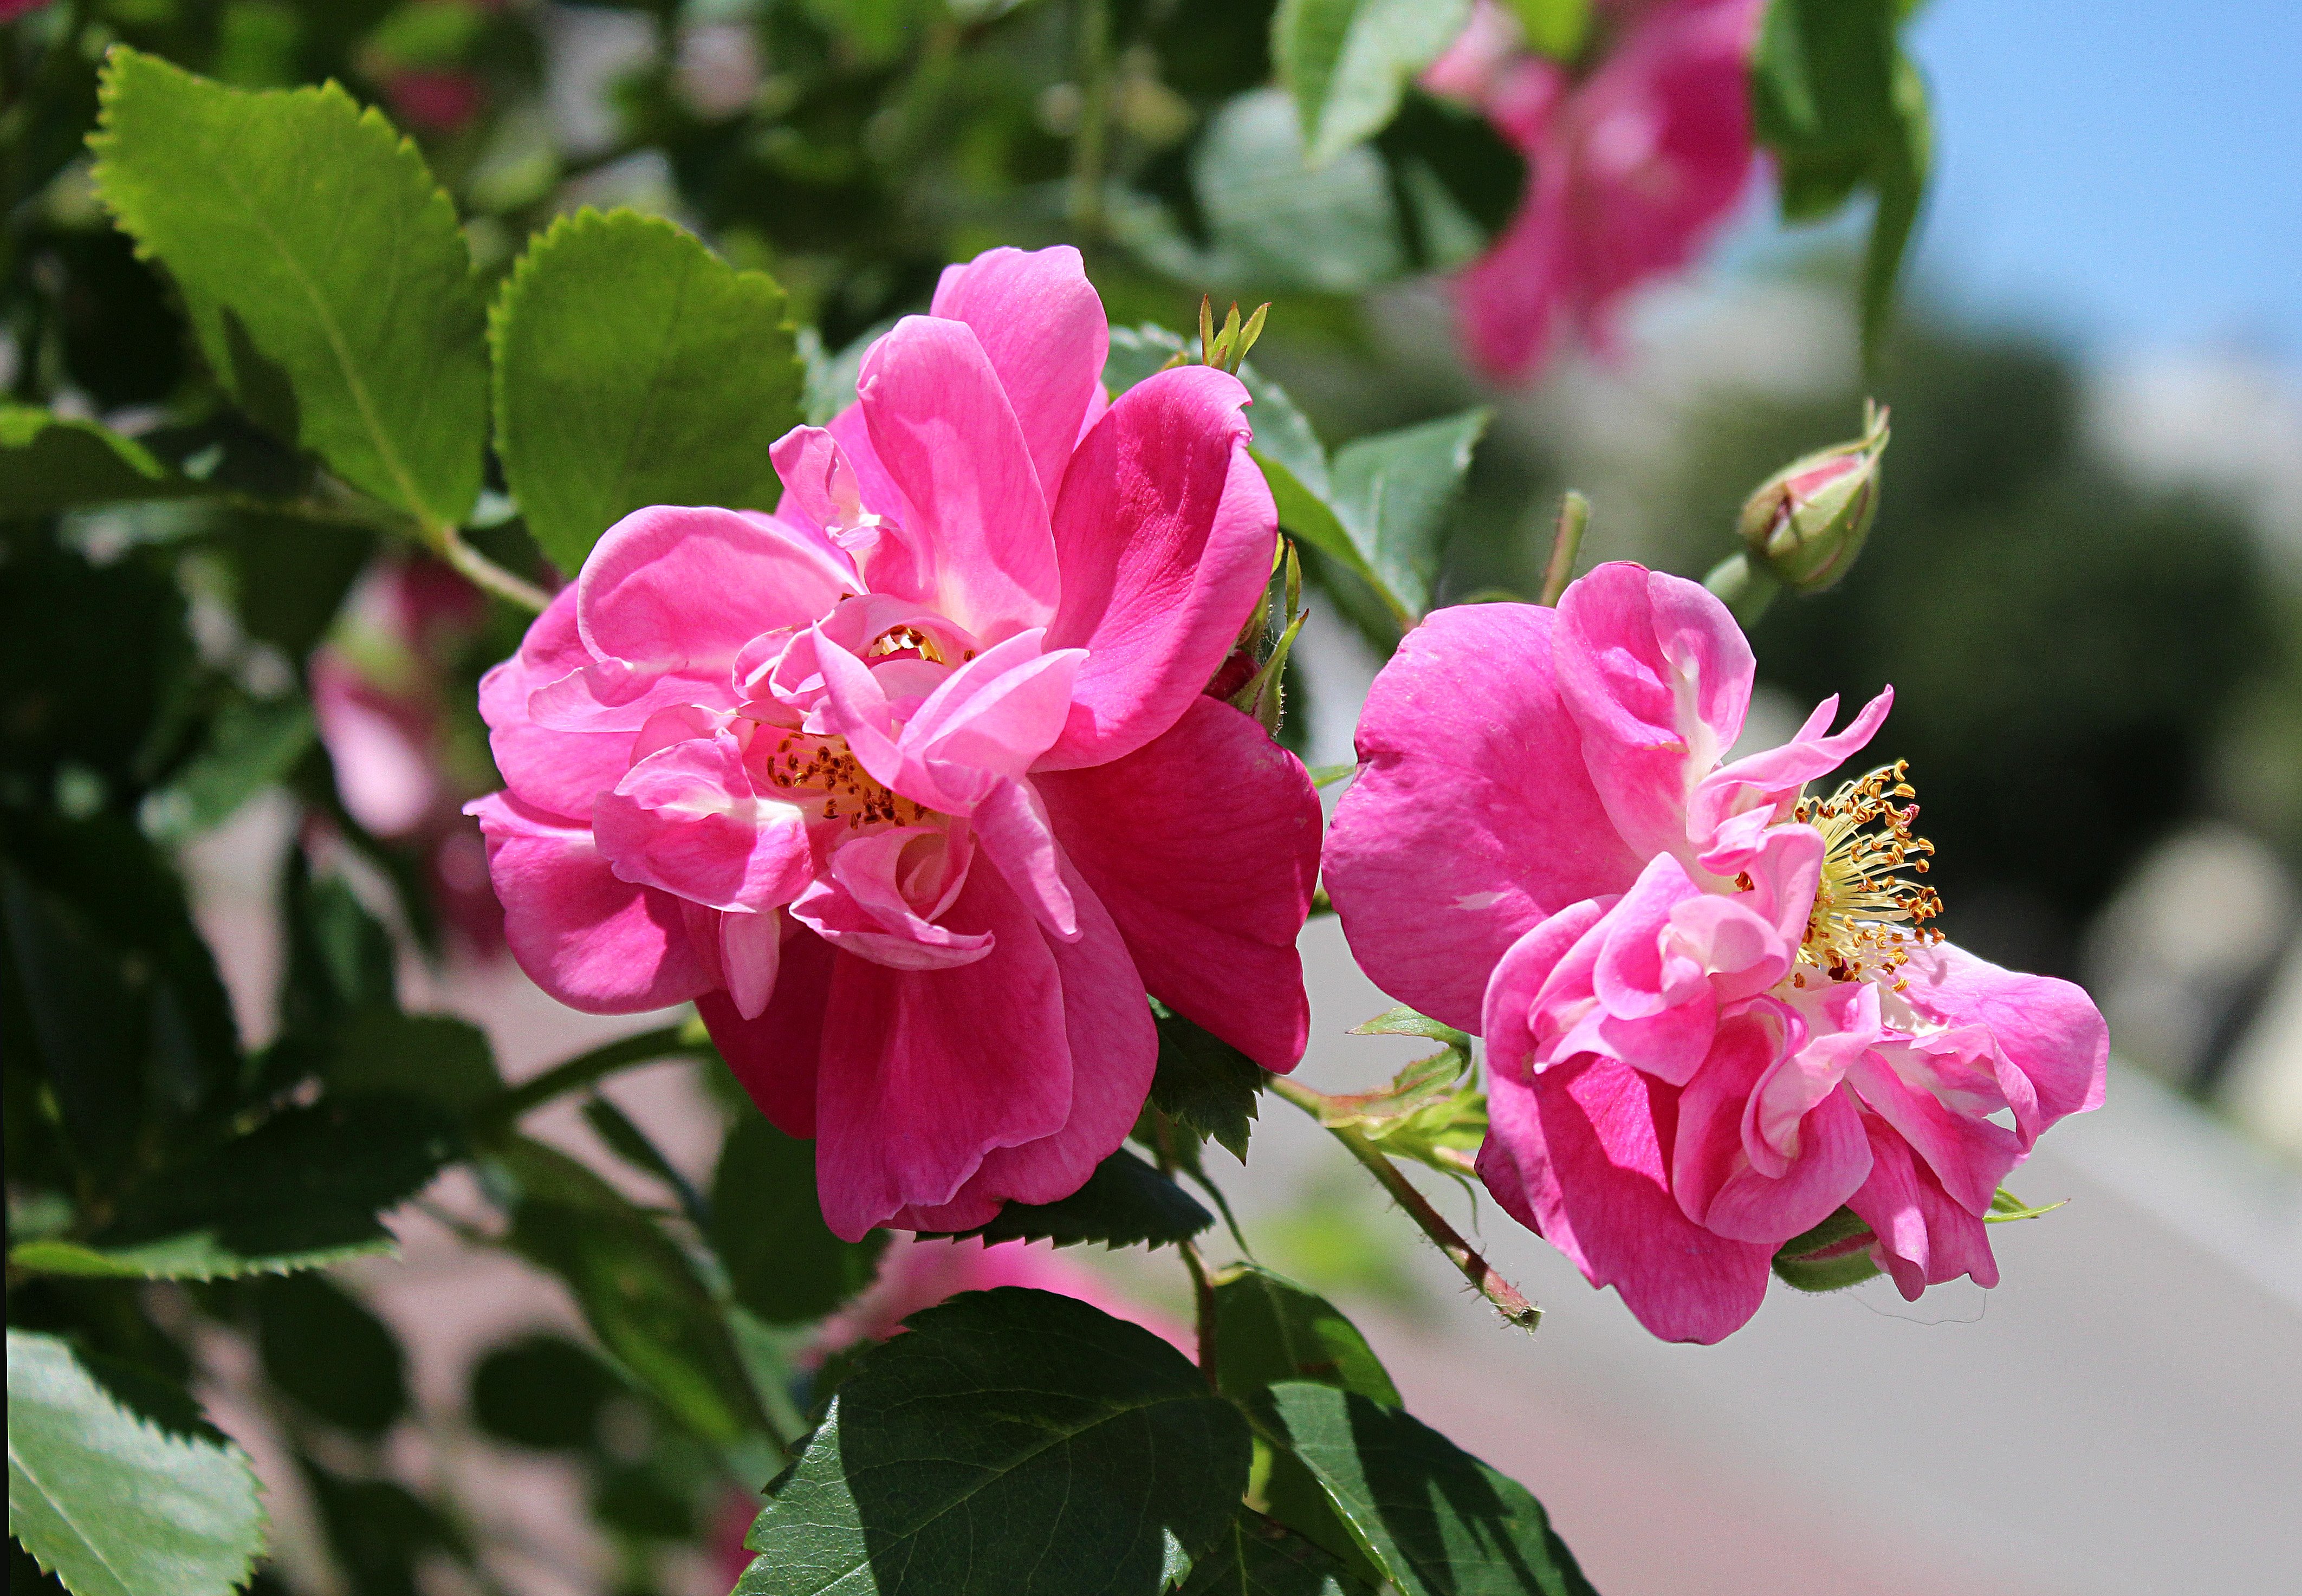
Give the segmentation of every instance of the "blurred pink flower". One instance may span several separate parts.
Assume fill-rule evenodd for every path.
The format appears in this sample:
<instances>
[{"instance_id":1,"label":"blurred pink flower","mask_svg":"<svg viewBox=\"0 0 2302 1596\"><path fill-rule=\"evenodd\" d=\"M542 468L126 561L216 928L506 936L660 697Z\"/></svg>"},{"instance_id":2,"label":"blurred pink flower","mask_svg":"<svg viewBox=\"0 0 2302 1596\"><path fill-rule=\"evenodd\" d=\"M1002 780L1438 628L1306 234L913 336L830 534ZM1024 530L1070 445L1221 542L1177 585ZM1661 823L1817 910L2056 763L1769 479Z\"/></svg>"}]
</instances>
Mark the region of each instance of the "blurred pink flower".
<instances>
[{"instance_id":1,"label":"blurred pink flower","mask_svg":"<svg viewBox=\"0 0 2302 1596\"><path fill-rule=\"evenodd\" d=\"M1488 252L1459 274L1455 288L1465 340L1476 363L1499 380L1528 377L1542 365L1565 328L1604 348L1617 304L1630 290L1685 265L1735 209L1754 164L1748 76L1764 0L1599 0L1594 25L1601 38L1591 64L1578 71L1525 49L1516 21L1498 0L1479 0L1466 30L1423 78L1431 91L1474 105L1529 161L1527 189L1519 210Z\"/></svg>"},{"instance_id":2,"label":"blurred pink flower","mask_svg":"<svg viewBox=\"0 0 2302 1596\"><path fill-rule=\"evenodd\" d=\"M1715 1342L1757 1311L1776 1248L1847 1205L1871 1231L1873 1256L1907 1298L1964 1273L1990 1286L1997 1274L1982 1219L2000 1182L2054 1121L2100 1104L2107 1054L2104 1021L2077 987L2000 970L1939 939L1935 895L1918 883L1932 848L1908 830L1917 811L1896 765L1810 800L1802 789L1865 746L1886 715L1891 689L1835 735L1830 698L1785 745L1722 764L1742 729L1754 674L1752 651L1725 607L1698 584L1616 562L1574 583L1556 609L1499 603L1441 609L1412 632L1374 685L1357 734L1360 774L1340 805L1326 848L1326 879L1355 954L1378 984L1404 1003L1486 1037L1492 1126L1478 1164L1491 1192L1665 1339Z\"/></svg>"},{"instance_id":3,"label":"blurred pink flower","mask_svg":"<svg viewBox=\"0 0 2302 1596\"><path fill-rule=\"evenodd\" d=\"M416 556L381 559L362 575L330 637L311 657L307 672L317 731L333 766L337 792L352 819L378 839L408 844L423 854L434 905L471 951L488 954L503 946L502 913L488 880L484 846L477 827L460 811L464 802L486 789L490 772L475 731L462 737L450 703L459 659L475 643L487 618L485 601L477 590L440 561Z\"/></svg>"},{"instance_id":4,"label":"blurred pink flower","mask_svg":"<svg viewBox=\"0 0 2302 1596\"><path fill-rule=\"evenodd\" d=\"M451 133L472 122L486 106L487 84L475 71L456 69L407 69L390 73L382 87L397 121L431 132Z\"/></svg>"},{"instance_id":5,"label":"blurred pink flower","mask_svg":"<svg viewBox=\"0 0 2302 1596\"><path fill-rule=\"evenodd\" d=\"M1125 1138L1147 1094L1156 1048L1145 989L1275 1070L1300 1057L1308 1020L1295 945L1315 878L1319 806L1305 770L1248 717L1202 693L1263 595L1276 534L1273 501L1248 454L1240 382L1206 365L1164 371L1111 403L1100 384L1108 326L1075 249L996 250L945 272L928 315L906 317L866 355L856 402L825 428L795 428L773 450L786 491L777 515L658 507L609 528L579 575L480 690L507 790L478 804L514 953L540 985L576 1008L618 1013L695 999L722 1052L767 1114L790 1134L816 1138L822 1208L834 1231L969 1229L1011 1200L1065 1197Z\"/></svg>"}]
</instances>

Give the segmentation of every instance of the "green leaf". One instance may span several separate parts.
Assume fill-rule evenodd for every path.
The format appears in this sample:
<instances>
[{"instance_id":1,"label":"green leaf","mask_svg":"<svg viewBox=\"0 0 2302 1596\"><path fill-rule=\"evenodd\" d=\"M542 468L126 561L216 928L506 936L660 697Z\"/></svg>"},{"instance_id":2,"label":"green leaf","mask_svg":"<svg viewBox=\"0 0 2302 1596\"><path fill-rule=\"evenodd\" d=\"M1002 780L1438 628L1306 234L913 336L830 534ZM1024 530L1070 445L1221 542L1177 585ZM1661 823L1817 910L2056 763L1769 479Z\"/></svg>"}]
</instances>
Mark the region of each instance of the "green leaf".
<instances>
[{"instance_id":1,"label":"green leaf","mask_svg":"<svg viewBox=\"0 0 2302 1596\"><path fill-rule=\"evenodd\" d=\"M1331 1384L1295 1381L1271 1386L1254 1407L1259 1428L1307 1466L1364 1549L1407 1596L1594 1596L1541 1506L1528 1491L1408 1415Z\"/></svg>"},{"instance_id":2,"label":"green leaf","mask_svg":"<svg viewBox=\"0 0 2302 1596\"><path fill-rule=\"evenodd\" d=\"M1441 542L1466 477L1474 447L1485 431L1492 412L1480 407L1458 415L1356 441L1336 453L1332 466L1332 506L1365 559L1379 578L1378 591L1393 596L1409 621L1427 611Z\"/></svg>"},{"instance_id":3,"label":"green leaf","mask_svg":"<svg viewBox=\"0 0 2302 1596\"><path fill-rule=\"evenodd\" d=\"M583 1449L597 1445L602 1406L623 1387L593 1354L566 1337L535 1331L490 1351L474 1370L469 1407L478 1428L495 1438L535 1449Z\"/></svg>"},{"instance_id":4,"label":"green leaf","mask_svg":"<svg viewBox=\"0 0 2302 1596\"><path fill-rule=\"evenodd\" d=\"M314 1272L263 1281L256 1294L258 1349L265 1372L272 1382L318 1416L361 1436L381 1436L407 1408L405 1357L398 1340L374 1314L323 1273Z\"/></svg>"},{"instance_id":5,"label":"green leaf","mask_svg":"<svg viewBox=\"0 0 2302 1596\"><path fill-rule=\"evenodd\" d=\"M1390 122L1409 83L1459 36L1470 14L1470 0L1282 0L1273 16L1272 52L1280 81L1293 97L1309 165L1323 167L1348 147L1380 130Z\"/></svg>"},{"instance_id":6,"label":"green leaf","mask_svg":"<svg viewBox=\"0 0 2302 1596\"><path fill-rule=\"evenodd\" d=\"M1570 62L1578 55L1589 34L1592 20L1592 0L1506 0L1507 6L1518 21L1528 47L1558 61Z\"/></svg>"},{"instance_id":7,"label":"green leaf","mask_svg":"<svg viewBox=\"0 0 2302 1596\"><path fill-rule=\"evenodd\" d=\"M1416 269L1429 273L1458 270L1483 254L1518 210L1527 181L1527 160L1481 112L1414 88L1376 141L1402 202L1402 215Z\"/></svg>"},{"instance_id":8,"label":"green leaf","mask_svg":"<svg viewBox=\"0 0 2302 1596\"><path fill-rule=\"evenodd\" d=\"M298 695L267 701L237 697L228 701L211 722L204 746L166 787L152 794L145 822L148 829L173 843L218 826L259 792L284 779L313 745L315 727L309 705Z\"/></svg>"},{"instance_id":9,"label":"green leaf","mask_svg":"<svg viewBox=\"0 0 2302 1596\"><path fill-rule=\"evenodd\" d=\"M173 497L206 491L203 484L182 476L153 457L140 443L92 422L57 416L46 408L0 403L0 517L38 516L78 506Z\"/></svg>"},{"instance_id":10,"label":"green leaf","mask_svg":"<svg viewBox=\"0 0 2302 1596\"><path fill-rule=\"evenodd\" d=\"M1153 1107L1196 1132L1216 1140L1244 1163L1257 1108L1257 1097L1266 1079L1266 1071L1241 1051L1155 1001L1153 1005L1159 1039L1158 1058L1148 1100Z\"/></svg>"},{"instance_id":11,"label":"green leaf","mask_svg":"<svg viewBox=\"0 0 2302 1596\"><path fill-rule=\"evenodd\" d=\"M2000 1223L2018 1222L2041 1216L2066 1205L2069 1199L2040 1206L2031 1206L2003 1186L1995 1190L1989 1212L1983 1216L1985 1223Z\"/></svg>"},{"instance_id":12,"label":"green leaf","mask_svg":"<svg viewBox=\"0 0 2302 1596\"><path fill-rule=\"evenodd\" d=\"M1210 1227L1214 1216L1172 1180L1122 1147L1104 1160L1073 1196L1041 1205L1009 1202L989 1223L954 1236L982 1238L987 1242L1050 1239L1056 1247L1098 1241L1110 1247L1180 1241Z\"/></svg>"},{"instance_id":13,"label":"green leaf","mask_svg":"<svg viewBox=\"0 0 2302 1596\"><path fill-rule=\"evenodd\" d=\"M403 1013L393 1008L372 1006L357 1011L331 1034L332 1046L323 1070L331 1093L342 1096L390 1092L429 1100L453 1113L462 1114L493 1098L503 1088L486 1033L467 1021L448 1015Z\"/></svg>"},{"instance_id":14,"label":"green leaf","mask_svg":"<svg viewBox=\"0 0 2302 1596\"><path fill-rule=\"evenodd\" d=\"M861 1243L847 1243L830 1232L822 1217L818 1196L814 1142L787 1137L755 1111L744 1110L727 1134L712 1184L710 1239L737 1301L768 1324L797 1324L828 1315L872 1281L887 1239L885 1231L872 1231Z\"/></svg>"},{"instance_id":15,"label":"green leaf","mask_svg":"<svg viewBox=\"0 0 2302 1596\"><path fill-rule=\"evenodd\" d=\"M155 1175L128 1195L112 1222L85 1244L55 1239L26 1243L11 1250L11 1265L44 1273L97 1276L205 1279L310 1268L394 1247L380 1215L419 1190L461 1147L451 1124L438 1110L407 1097L377 1096L287 1109L189 1164Z\"/></svg>"},{"instance_id":16,"label":"green leaf","mask_svg":"<svg viewBox=\"0 0 2302 1596\"><path fill-rule=\"evenodd\" d=\"M1869 1254L1875 1238L1866 1223L1844 1205L1811 1230L1782 1244L1771 1262L1774 1273L1796 1289L1814 1293L1833 1291L1854 1285L1884 1273Z\"/></svg>"},{"instance_id":17,"label":"green leaf","mask_svg":"<svg viewBox=\"0 0 2302 1596\"><path fill-rule=\"evenodd\" d=\"M771 509L782 492L769 449L800 420L803 372L782 289L764 273L735 271L675 223L623 210L605 214L587 209L557 222L528 250L500 290L489 320L495 365L496 441L509 486L539 546L571 577L602 533L627 512L656 503Z\"/></svg>"},{"instance_id":18,"label":"green leaf","mask_svg":"<svg viewBox=\"0 0 2302 1596\"><path fill-rule=\"evenodd\" d=\"M1289 1381L1317 1380L1357 1393L1390 1408L1401 1406L1401 1399L1381 1363L1357 1328L1326 1300L1261 1265L1240 1264L1217 1275L1213 1285L1222 1391L1235 1400L1246 1401L1264 1387Z\"/></svg>"},{"instance_id":19,"label":"green leaf","mask_svg":"<svg viewBox=\"0 0 2302 1596\"><path fill-rule=\"evenodd\" d=\"M1410 620L1399 601L1390 593L1360 547L1330 504L1307 486L1293 469L1258 449L1250 448L1251 455L1262 470L1274 500L1281 528L1302 542L1336 559L1383 599L1387 606L1399 613L1402 625Z\"/></svg>"},{"instance_id":20,"label":"green leaf","mask_svg":"<svg viewBox=\"0 0 2302 1596\"><path fill-rule=\"evenodd\" d=\"M1239 1412L1213 1391L1191 1363L1155 1336L1068 1298L1012 1287L963 1295L907 1319L908 1332L871 1351L843 1382L798 1462L775 1483L746 1542L760 1554L735 1589L744 1596L814 1596L817 1592L874 1591L881 1596L1004 1596L1038 1589L1077 1596L1155 1596L1226 1533L1248 1482L1251 1443Z\"/></svg>"},{"instance_id":21,"label":"green leaf","mask_svg":"<svg viewBox=\"0 0 2302 1596\"><path fill-rule=\"evenodd\" d=\"M265 1543L266 1522L252 1466L237 1446L170 1435L139 1420L105 1392L59 1338L10 1329L6 1334L10 1532L74 1596L225 1596L244 1583Z\"/></svg>"},{"instance_id":22,"label":"green leaf","mask_svg":"<svg viewBox=\"0 0 2302 1596\"><path fill-rule=\"evenodd\" d=\"M104 69L94 181L102 198L145 255L160 260L177 281L209 365L242 407L270 430L314 451L343 480L436 527L459 523L478 497L488 426L482 296L453 206L416 150L376 110L363 111L339 85L249 93L205 80L155 57L115 45Z\"/></svg>"},{"instance_id":23,"label":"green leaf","mask_svg":"<svg viewBox=\"0 0 2302 1596\"><path fill-rule=\"evenodd\" d=\"M517 1251L565 1281L598 1340L642 1388L652 1391L676 1418L706 1441L728 1444L763 1429L764 1421L722 1315L686 1256L658 1225L581 1163L539 1143L519 1138L500 1150L500 1165L517 1189L510 1244Z\"/></svg>"},{"instance_id":24,"label":"green leaf","mask_svg":"<svg viewBox=\"0 0 2302 1596\"><path fill-rule=\"evenodd\" d=\"M1374 1587L1349 1573L1320 1548L1270 1518L1242 1508L1225 1536L1198 1559L1177 1596L1374 1596Z\"/></svg>"}]
</instances>

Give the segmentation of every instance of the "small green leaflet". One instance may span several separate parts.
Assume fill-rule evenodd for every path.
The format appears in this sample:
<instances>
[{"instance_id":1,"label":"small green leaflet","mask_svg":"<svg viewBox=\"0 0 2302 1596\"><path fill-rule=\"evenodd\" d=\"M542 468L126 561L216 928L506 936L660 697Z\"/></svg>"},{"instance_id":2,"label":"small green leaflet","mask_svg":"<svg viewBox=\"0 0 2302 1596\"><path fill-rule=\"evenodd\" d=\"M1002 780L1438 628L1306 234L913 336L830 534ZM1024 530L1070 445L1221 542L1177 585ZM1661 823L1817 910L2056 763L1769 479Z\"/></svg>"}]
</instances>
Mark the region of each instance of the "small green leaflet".
<instances>
[{"instance_id":1,"label":"small green leaflet","mask_svg":"<svg viewBox=\"0 0 2302 1596\"><path fill-rule=\"evenodd\" d=\"M1159 1040L1158 1059L1149 1098L1152 1106L1195 1132L1214 1138L1244 1162L1266 1072L1245 1054L1155 1000L1153 1006Z\"/></svg>"},{"instance_id":2,"label":"small green leaflet","mask_svg":"<svg viewBox=\"0 0 2302 1596\"><path fill-rule=\"evenodd\" d=\"M1013 1240L1050 1240L1058 1247L1095 1241L1112 1248L1145 1243L1157 1245L1187 1239L1212 1226L1214 1216L1180 1187L1122 1147L1103 1160L1077 1193L1044 1205L1008 1203L990 1222L959 1235L981 1237L987 1243Z\"/></svg>"},{"instance_id":3,"label":"small green leaflet","mask_svg":"<svg viewBox=\"0 0 2302 1596\"><path fill-rule=\"evenodd\" d=\"M242 1584L265 1545L267 1523L251 1465L237 1446L167 1433L124 1408L89 1375L63 1340L10 1328L6 1334L10 1533L75 1596L224 1596Z\"/></svg>"},{"instance_id":4,"label":"small green leaflet","mask_svg":"<svg viewBox=\"0 0 2302 1596\"><path fill-rule=\"evenodd\" d=\"M0 403L0 517L35 516L83 505L174 497L206 491L203 484L181 475L150 454L140 443L92 422L60 417L43 408Z\"/></svg>"},{"instance_id":5,"label":"small green leaflet","mask_svg":"<svg viewBox=\"0 0 2302 1596\"><path fill-rule=\"evenodd\" d=\"M2069 1198L2042 1206L2029 1206L2010 1190L2003 1187L1996 1189L1989 1212L1983 1216L1985 1223L2002 1223L2018 1222L2041 1216L2068 1204Z\"/></svg>"},{"instance_id":6,"label":"small green leaflet","mask_svg":"<svg viewBox=\"0 0 2302 1596\"><path fill-rule=\"evenodd\" d=\"M744 1109L731 1129L722 1149L711 1189L710 1239L728 1275L729 1288L736 1301L769 1325L807 1323L831 1313L873 1281L887 1236L874 1231L861 1243L847 1243L831 1232L821 1216L817 1187L814 1143L786 1136L754 1110Z\"/></svg>"},{"instance_id":7,"label":"small green leaflet","mask_svg":"<svg viewBox=\"0 0 2302 1596\"><path fill-rule=\"evenodd\" d=\"M1308 164L1323 166L1348 147L1379 131L1390 120L1409 82L1452 43L1470 16L1469 0L1281 0L1273 21L1273 57L1281 83L1294 98Z\"/></svg>"},{"instance_id":8,"label":"small green leaflet","mask_svg":"<svg viewBox=\"0 0 2302 1596\"><path fill-rule=\"evenodd\" d=\"M1248 1400L1266 1386L1288 1381L1315 1380L1356 1392L1387 1407L1401 1407L1401 1399L1389 1375L1359 1331L1326 1300L1259 1264L1240 1264L1221 1273L1213 1282L1221 1390L1235 1400Z\"/></svg>"},{"instance_id":9,"label":"small green leaflet","mask_svg":"<svg viewBox=\"0 0 2302 1596\"><path fill-rule=\"evenodd\" d=\"M531 534L564 573L575 574L598 537L627 512L656 503L771 509L782 492L769 449L800 421L804 374L783 290L764 273L735 271L675 223L628 211L584 211L559 220L531 246L500 290L490 316L498 450Z\"/></svg>"},{"instance_id":10,"label":"small green leaflet","mask_svg":"<svg viewBox=\"0 0 2302 1596\"><path fill-rule=\"evenodd\" d=\"M488 420L483 300L452 202L436 184L414 145L336 85L251 93L227 88L122 46L112 46L104 69L94 181L99 195L144 254L163 263L181 290L207 362L240 406L267 429L315 452L342 479L438 529L460 522L478 497Z\"/></svg>"},{"instance_id":11,"label":"small green leaflet","mask_svg":"<svg viewBox=\"0 0 2302 1596\"><path fill-rule=\"evenodd\" d=\"M1817 1226L1783 1244L1771 1262L1775 1275L1795 1289L1812 1293L1828 1292L1858 1284L1882 1273L1869 1254L1874 1237L1866 1223L1843 1205Z\"/></svg>"},{"instance_id":12,"label":"small green leaflet","mask_svg":"<svg viewBox=\"0 0 2302 1596\"><path fill-rule=\"evenodd\" d=\"M844 1382L798 1461L776 1482L746 1542L759 1555L735 1589L743 1596L807 1596L870 1591L879 1596L1007 1596L1035 1590L1070 1596L1158 1596L1230 1529L1249 1476L1250 1437L1239 1411L1216 1395L1189 1360L1154 1335L1071 1298L1013 1287L965 1294L907 1319L908 1332L870 1351Z\"/></svg>"}]
</instances>

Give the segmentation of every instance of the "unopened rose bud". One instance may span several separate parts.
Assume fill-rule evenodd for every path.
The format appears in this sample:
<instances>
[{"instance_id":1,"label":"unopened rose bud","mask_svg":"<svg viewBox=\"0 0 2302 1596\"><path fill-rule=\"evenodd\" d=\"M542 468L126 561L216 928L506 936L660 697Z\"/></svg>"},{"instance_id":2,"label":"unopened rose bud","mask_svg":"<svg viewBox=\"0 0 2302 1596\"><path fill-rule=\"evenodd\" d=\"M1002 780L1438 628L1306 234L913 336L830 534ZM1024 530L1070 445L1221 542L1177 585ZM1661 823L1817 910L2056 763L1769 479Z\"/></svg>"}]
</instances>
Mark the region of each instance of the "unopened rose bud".
<instances>
[{"instance_id":1,"label":"unopened rose bud","mask_svg":"<svg viewBox=\"0 0 2302 1596\"><path fill-rule=\"evenodd\" d=\"M1796 592L1819 592L1835 584L1857 559L1875 517L1880 489L1882 456L1889 437L1887 409L1867 403L1865 433L1861 438L1805 456L1776 473L1748 499L1740 516L1739 531L1754 564Z\"/></svg>"}]
</instances>

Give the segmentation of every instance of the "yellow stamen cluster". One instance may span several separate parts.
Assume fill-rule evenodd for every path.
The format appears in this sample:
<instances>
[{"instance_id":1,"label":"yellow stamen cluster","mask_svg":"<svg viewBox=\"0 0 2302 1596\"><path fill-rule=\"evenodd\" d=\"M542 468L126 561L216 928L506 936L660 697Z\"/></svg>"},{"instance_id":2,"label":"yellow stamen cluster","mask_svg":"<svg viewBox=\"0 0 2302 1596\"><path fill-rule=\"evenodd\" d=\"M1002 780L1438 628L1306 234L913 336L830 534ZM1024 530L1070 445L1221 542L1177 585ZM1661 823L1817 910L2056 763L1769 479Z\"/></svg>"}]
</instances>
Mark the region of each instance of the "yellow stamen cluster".
<instances>
[{"instance_id":1,"label":"yellow stamen cluster","mask_svg":"<svg viewBox=\"0 0 2302 1596\"><path fill-rule=\"evenodd\" d=\"M795 796L824 794L824 819L844 819L852 829L877 824L919 825L931 818L931 811L883 786L864 769L841 736L818 737L802 732L784 735L767 761L766 773L776 786L794 790Z\"/></svg>"},{"instance_id":2,"label":"yellow stamen cluster","mask_svg":"<svg viewBox=\"0 0 2302 1596\"><path fill-rule=\"evenodd\" d=\"M900 626L888 630L873 642L867 651L866 658L880 658L903 651L914 651L923 659L938 663L942 663L944 656L935 641L927 634L909 626Z\"/></svg>"},{"instance_id":3,"label":"yellow stamen cluster","mask_svg":"<svg viewBox=\"0 0 2302 1596\"><path fill-rule=\"evenodd\" d=\"M1941 899L1931 888L1907 878L1926 874L1935 845L1910 829L1919 812L1914 790L1906 781L1907 761L1899 761L1844 784L1828 799L1801 798L1793 819L1819 830L1827 846L1816 900L1801 947L1801 962L1819 967L1833 980L1853 980L1866 974L1891 975L1920 945L1943 941L1942 932L1924 923L1941 913Z\"/></svg>"}]
</instances>

